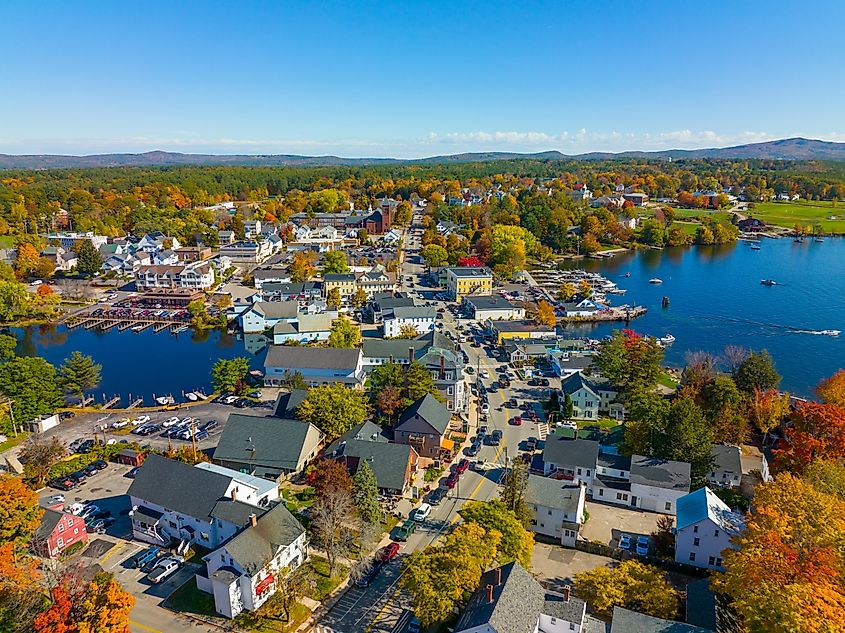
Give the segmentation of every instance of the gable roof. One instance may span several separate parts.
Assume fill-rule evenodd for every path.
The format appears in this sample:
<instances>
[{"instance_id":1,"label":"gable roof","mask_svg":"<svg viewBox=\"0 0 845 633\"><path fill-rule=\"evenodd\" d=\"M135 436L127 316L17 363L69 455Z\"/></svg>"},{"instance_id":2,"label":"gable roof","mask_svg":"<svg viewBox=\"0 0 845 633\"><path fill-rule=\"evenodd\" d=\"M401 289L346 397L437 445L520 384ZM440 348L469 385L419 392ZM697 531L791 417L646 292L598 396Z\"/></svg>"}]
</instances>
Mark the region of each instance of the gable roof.
<instances>
[{"instance_id":1,"label":"gable roof","mask_svg":"<svg viewBox=\"0 0 845 633\"><path fill-rule=\"evenodd\" d=\"M275 556L279 548L289 546L301 535L305 532L304 528L287 509L284 503L280 502L257 519L256 525L248 527L228 541L224 546L233 559L250 575L254 575L264 568L268 561Z\"/></svg>"},{"instance_id":2,"label":"gable roof","mask_svg":"<svg viewBox=\"0 0 845 633\"><path fill-rule=\"evenodd\" d=\"M545 602L545 592L536 580L517 562L513 562L487 572L483 575L478 589L473 595L454 629L456 633L465 630L487 625L497 633L534 633ZM492 586L492 602L488 596L488 586Z\"/></svg>"},{"instance_id":3,"label":"gable roof","mask_svg":"<svg viewBox=\"0 0 845 633\"><path fill-rule=\"evenodd\" d=\"M269 302L258 302L253 305L252 310L262 315L267 318L279 318L281 319L297 317L299 306L298 301L271 301Z\"/></svg>"},{"instance_id":4,"label":"gable roof","mask_svg":"<svg viewBox=\"0 0 845 633\"><path fill-rule=\"evenodd\" d=\"M431 395L427 394L408 407L402 414L396 427L399 428L413 416L418 416L424 420L433 428L442 435L447 429L451 418L451 414L447 408Z\"/></svg>"},{"instance_id":5,"label":"gable roof","mask_svg":"<svg viewBox=\"0 0 845 633\"><path fill-rule=\"evenodd\" d=\"M736 534L741 531L744 525L743 515L734 512L708 488L704 487L685 495L677 500L676 511L676 521L677 529L680 530L706 519L710 520L724 531L732 534Z\"/></svg>"},{"instance_id":6,"label":"gable roof","mask_svg":"<svg viewBox=\"0 0 845 633\"><path fill-rule=\"evenodd\" d=\"M690 463L637 455L633 455L631 461L630 480L631 484L637 484L675 490L689 491L691 481L690 476Z\"/></svg>"},{"instance_id":7,"label":"gable roof","mask_svg":"<svg viewBox=\"0 0 845 633\"><path fill-rule=\"evenodd\" d=\"M600 378L588 377L584 375L581 371L577 371L563 380L561 386L562 390L570 396L582 388L586 388L598 395L598 391L615 391L615 387L608 381Z\"/></svg>"},{"instance_id":8,"label":"gable roof","mask_svg":"<svg viewBox=\"0 0 845 633\"><path fill-rule=\"evenodd\" d=\"M280 367L293 369L326 369L349 370L350 373L357 369L359 358L362 352L358 349L305 347L270 345L268 350L264 365L266 367Z\"/></svg>"},{"instance_id":9,"label":"gable roof","mask_svg":"<svg viewBox=\"0 0 845 633\"><path fill-rule=\"evenodd\" d=\"M585 495L585 488L578 484L535 475L529 473L525 494L526 503L559 510L565 512L571 512L576 513L581 500Z\"/></svg>"},{"instance_id":10,"label":"gable roof","mask_svg":"<svg viewBox=\"0 0 845 633\"><path fill-rule=\"evenodd\" d=\"M34 533L34 538L37 540L46 540L53 532L63 517L65 513L50 509L44 509L40 524Z\"/></svg>"},{"instance_id":11,"label":"gable roof","mask_svg":"<svg viewBox=\"0 0 845 633\"><path fill-rule=\"evenodd\" d=\"M593 440L581 439L565 439L556 435L547 437L543 453L543 461L564 466L571 466L588 468L592 469L596 467L599 449L599 443Z\"/></svg>"},{"instance_id":12,"label":"gable roof","mask_svg":"<svg viewBox=\"0 0 845 633\"><path fill-rule=\"evenodd\" d=\"M736 473L738 475L742 473L741 453L739 446L715 444L711 448L710 454L713 461L713 471L724 471Z\"/></svg>"},{"instance_id":13,"label":"gable roof","mask_svg":"<svg viewBox=\"0 0 845 633\"><path fill-rule=\"evenodd\" d=\"M252 465L258 474L269 473L280 470L295 470L300 463L309 437L319 437L319 431L310 423L292 419L254 416L241 414L230 414L213 455L214 461L221 461L243 463Z\"/></svg>"},{"instance_id":14,"label":"gable roof","mask_svg":"<svg viewBox=\"0 0 845 633\"><path fill-rule=\"evenodd\" d=\"M127 494L171 510L199 519L210 519L219 500L225 498L232 478L219 473L196 468L190 465L154 454L150 454L139 468L138 472L129 489Z\"/></svg>"},{"instance_id":15,"label":"gable roof","mask_svg":"<svg viewBox=\"0 0 845 633\"><path fill-rule=\"evenodd\" d=\"M308 389L294 389L289 392L280 391L277 396L274 408L274 416L280 418L288 418L293 419L296 414L296 410L308 394Z\"/></svg>"},{"instance_id":16,"label":"gable roof","mask_svg":"<svg viewBox=\"0 0 845 633\"><path fill-rule=\"evenodd\" d=\"M710 630L675 621L667 620L650 616L615 606L613 612L610 633L711 633Z\"/></svg>"},{"instance_id":17,"label":"gable roof","mask_svg":"<svg viewBox=\"0 0 845 633\"><path fill-rule=\"evenodd\" d=\"M393 443L378 440L374 441L367 439L350 439L333 444L334 449L333 454L338 457L342 456L347 458L347 466L351 465L350 461L355 463L353 475L359 470L363 463L368 463L376 479L378 487L391 490L403 490L407 482L408 464L414 451L410 445Z\"/></svg>"},{"instance_id":18,"label":"gable roof","mask_svg":"<svg viewBox=\"0 0 845 633\"><path fill-rule=\"evenodd\" d=\"M410 348L414 348L414 356L415 360L420 360L431 346L431 341L424 339L392 339L364 338L362 342L363 355L368 358L388 358L393 357L395 362L404 361L408 359Z\"/></svg>"},{"instance_id":19,"label":"gable roof","mask_svg":"<svg viewBox=\"0 0 845 633\"><path fill-rule=\"evenodd\" d=\"M341 443L353 440L364 440L372 442L389 442L389 440L383 433L382 427L370 421L366 421L355 426L335 440L326 452L330 453L338 448Z\"/></svg>"}]
</instances>

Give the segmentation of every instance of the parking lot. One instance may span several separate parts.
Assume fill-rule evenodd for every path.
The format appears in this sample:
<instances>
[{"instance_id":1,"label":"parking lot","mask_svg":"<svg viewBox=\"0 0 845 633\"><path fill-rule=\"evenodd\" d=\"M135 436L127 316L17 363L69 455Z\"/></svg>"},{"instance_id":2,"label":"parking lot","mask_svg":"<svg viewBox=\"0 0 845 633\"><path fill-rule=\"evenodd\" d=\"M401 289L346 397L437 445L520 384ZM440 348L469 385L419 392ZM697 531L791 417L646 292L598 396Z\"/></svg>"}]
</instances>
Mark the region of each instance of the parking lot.
<instances>
[{"instance_id":1,"label":"parking lot","mask_svg":"<svg viewBox=\"0 0 845 633\"><path fill-rule=\"evenodd\" d=\"M590 541L599 541L613 547L617 546L620 535L624 533L630 535L635 541L637 536L648 536L656 530L657 520L663 515L656 513L587 501L585 508L591 518L582 526L580 534L584 538ZM618 529L623 525L625 529Z\"/></svg>"}]
</instances>

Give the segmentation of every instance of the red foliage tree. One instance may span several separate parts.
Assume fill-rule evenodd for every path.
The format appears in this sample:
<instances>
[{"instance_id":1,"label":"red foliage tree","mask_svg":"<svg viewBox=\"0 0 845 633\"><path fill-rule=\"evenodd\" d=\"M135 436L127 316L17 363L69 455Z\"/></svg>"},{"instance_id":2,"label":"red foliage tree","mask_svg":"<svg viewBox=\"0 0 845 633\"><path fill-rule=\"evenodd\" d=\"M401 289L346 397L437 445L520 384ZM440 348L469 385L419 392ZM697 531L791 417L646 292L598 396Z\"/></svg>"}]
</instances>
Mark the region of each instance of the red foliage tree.
<instances>
[{"instance_id":1,"label":"red foliage tree","mask_svg":"<svg viewBox=\"0 0 845 633\"><path fill-rule=\"evenodd\" d=\"M807 402L799 405L791 416L792 426L786 430L785 439L780 448L775 451L776 467L780 470L787 470L801 474L814 460L838 461L845 458L845 409L836 405Z\"/></svg>"},{"instance_id":2,"label":"red foliage tree","mask_svg":"<svg viewBox=\"0 0 845 633\"><path fill-rule=\"evenodd\" d=\"M457 265L463 267L479 267L483 266L482 262L478 257L473 255L463 258L457 259Z\"/></svg>"}]
</instances>

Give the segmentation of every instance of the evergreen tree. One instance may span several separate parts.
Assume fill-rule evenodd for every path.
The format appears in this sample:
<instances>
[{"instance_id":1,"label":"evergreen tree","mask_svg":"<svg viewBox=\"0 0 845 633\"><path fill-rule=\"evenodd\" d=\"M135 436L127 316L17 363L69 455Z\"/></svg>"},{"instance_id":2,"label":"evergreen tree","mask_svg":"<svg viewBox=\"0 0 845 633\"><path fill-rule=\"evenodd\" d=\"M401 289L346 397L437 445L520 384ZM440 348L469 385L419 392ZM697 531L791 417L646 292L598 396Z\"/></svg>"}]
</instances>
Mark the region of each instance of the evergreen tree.
<instances>
[{"instance_id":1,"label":"evergreen tree","mask_svg":"<svg viewBox=\"0 0 845 633\"><path fill-rule=\"evenodd\" d=\"M85 239L78 242L75 248L78 258L77 270L84 275L92 275L100 271L102 266L102 261L98 250L90 240Z\"/></svg>"},{"instance_id":2,"label":"evergreen tree","mask_svg":"<svg viewBox=\"0 0 845 633\"><path fill-rule=\"evenodd\" d=\"M361 519L370 524L375 524L379 523L382 517L382 512L378 500L378 490L376 478L368 462L364 460L353 478L356 502Z\"/></svg>"},{"instance_id":3,"label":"evergreen tree","mask_svg":"<svg viewBox=\"0 0 845 633\"><path fill-rule=\"evenodd\" d=\"M100 383L102 366L95 363L92 357L84 355L78 351L73 351L70 358L66 359L64 364L58 369L58 383L66 393L77 395L81 403L84 402L85 392L94 388Z\"/></svg>"}]
</instances>

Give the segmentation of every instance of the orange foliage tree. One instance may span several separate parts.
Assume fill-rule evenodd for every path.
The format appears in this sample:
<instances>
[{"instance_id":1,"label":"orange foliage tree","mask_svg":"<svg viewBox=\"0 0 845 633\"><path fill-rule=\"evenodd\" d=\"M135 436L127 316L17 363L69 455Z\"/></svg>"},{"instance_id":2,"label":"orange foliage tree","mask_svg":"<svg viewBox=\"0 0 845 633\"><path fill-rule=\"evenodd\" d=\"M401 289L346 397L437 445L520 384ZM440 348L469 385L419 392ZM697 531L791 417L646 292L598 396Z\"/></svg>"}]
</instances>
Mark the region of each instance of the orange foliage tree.
<instances>
[{"instance_id":1,"label":"orange foliage tree","mask_svg":"<svg viewBox=\"0 0 845 633\"><path fill-rule=\"evenodd\" d=\"M52 603L48 609L36 616L33 629L37 633L129 633L129 615L136 599L130 594L123 590L111 574L102 573L95 576L91 582L79 589L71 577L66 576L51 592Z\"/></svg>"},{"instance_id":2,"label":"orange foliage tree","mask_svg":"<svg viewBox=\"0 0 845 633\"><path fill-rule=\"evenodd\" d=\"M746 529L736 540L737 549L726 550L724 554L726 573L712 578L714 588L732 597L734 607L741 616L749 633L819 633L845 630L845 550L840 546L845 538L845 502L816 489L805 481L784 472L772 482L759 486L755 491L754 510L746 516Z\"/></svg>"},{"instance_id":3,"label":"orange foliage tree","mask_svg":"<svg viewBox=\"0 0 845 633\"><path fill-rule=\"evenodd\" d=\"M817 393L826 403L836 405L845 408L845 370L841 369L830 377L821 381L816 388Z\"/></svg>"},{"instance_id":4,"label":"orange foliage tree","mask_svg":"<svg viewBox=\"0 0 845 633\"><path fill-rule=\"evenodd\" d=\"M845 409L836 405L807 402L798 406L791 416L792 426L788 428L780 448L775 451L777 470L787 470L801 474L814 460L837 461L845 457Z\"/></svg>"},{"instance_id":5,"label":"orange foliage tree","mask_svg":"<svg viewBox=\"0 0 845 633\"><path fill-rule=\"evenodd\" d=\"M38 504L38 495L26 485L21 478L9 475L2 475L0 479L0 543L10 543L19 548L26 546L40 522L43 511Z\"/></svg>"},{"instance_id":6,"label":"orange foliage tree","mask_svg":"<svg viewBox=\"0 0 845 633\"><path fill-rule=\"evenodd\" d=\"M542 300L537 303L537 313L535 318L538 324L554 327L557 323L557 319L553 308L547 301Z\"/></svg>"}]
</instances>

